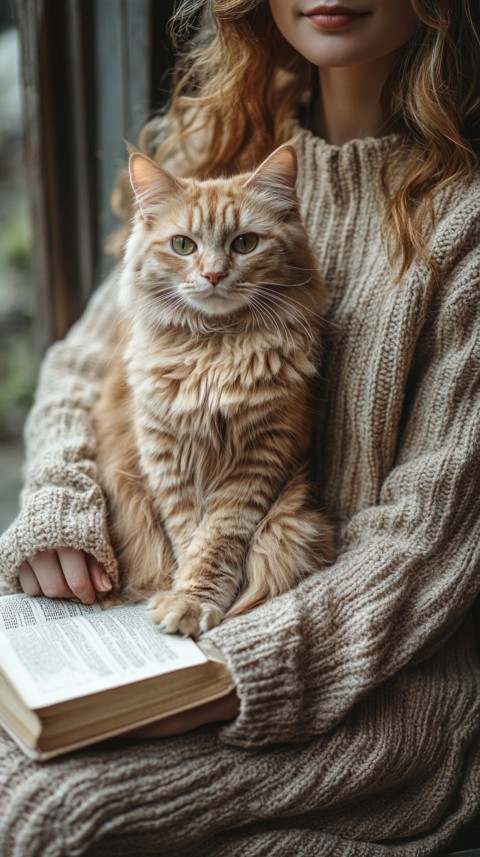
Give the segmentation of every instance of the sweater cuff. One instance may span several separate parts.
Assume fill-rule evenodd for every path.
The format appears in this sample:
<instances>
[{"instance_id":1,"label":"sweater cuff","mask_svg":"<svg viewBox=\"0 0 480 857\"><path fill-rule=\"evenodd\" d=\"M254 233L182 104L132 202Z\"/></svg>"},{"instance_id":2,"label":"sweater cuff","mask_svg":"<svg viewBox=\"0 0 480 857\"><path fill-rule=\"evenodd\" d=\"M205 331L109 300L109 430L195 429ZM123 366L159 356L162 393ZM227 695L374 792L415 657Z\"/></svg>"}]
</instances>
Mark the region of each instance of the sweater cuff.
<instances>
[{"instance_id":1,"label":"sweater cuff","mask_svg":"<svg viewBox=\"0 0 480 857\"><path fill-rule=\"evenodd\" d=\"M91 553L104 567L114 586L118 583L118 566L109 541L106 519L105 501L99 487L95 485L84 491L50 485L28 494L21 511L9 528L0 539L0 575L5 582L14 582L18 573L19 566L39 551L55 550L61 547L66 547Z\"/></svg>"},{"instance_id":2,"label":"sweater cuff","mask_svg":"<svg viewBox=\"0 0 480 857\"><path fill-rule=\"evenodd\" d=\"M220 738L224 743L248 749L286 742L302 742L309 736L315 715L312 709L311 689L306 687L306 664L311 656L305 650L305 637L294 591L263 605L244 615L227 620L207 633L202 639L210 640L220 649L235 682L240 703L240 711L236 719L221 729ZM325 636L325 628L321 628L323 611L319 603L315 618L320 626L314 630L318 640ZM316 661L316 670L322 667Z\"/></svg>"}]
</instances>

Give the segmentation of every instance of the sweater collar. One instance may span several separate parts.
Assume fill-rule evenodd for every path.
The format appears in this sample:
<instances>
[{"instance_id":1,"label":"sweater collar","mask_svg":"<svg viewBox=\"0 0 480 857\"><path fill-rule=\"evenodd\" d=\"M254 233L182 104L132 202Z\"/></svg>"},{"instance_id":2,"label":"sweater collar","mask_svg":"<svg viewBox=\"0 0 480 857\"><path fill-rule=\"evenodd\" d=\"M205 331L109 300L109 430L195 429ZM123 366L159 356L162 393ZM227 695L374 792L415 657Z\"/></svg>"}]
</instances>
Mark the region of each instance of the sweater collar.
<instances>
[{"instance_id":1,"label":"sweater collar","mask_svg":"<svg viewBox=\"0 0 480 857\"><path fill-rule=\"evenodd\" d=\"M352 140L342 145L334 145L319 137L309 130L298 126L293 134L299 162L299 177L297 188L299 195L304 198L304 202L314 193L318 195L321 187L323 194L327 194L334 198L337 206L350 205L353 200L368 197L372 206L377 207L385 199L381 189L381 169L388 155L404 145L404 137L396 132L380 137L369 137ZM401 174L405 168L405 157L409 158L408 150L404 149L401 157L395 165L391 178Z\"/></svg>"},{"instance_id":2,"label":"sweater collar","mask_svg":"<svg viewBox=\"0 0 480 857\"><path fill-rule=\"evenodd\" d=\"M320 166L330 167L340 170L347 170L351 168L357 168L360 163L364 170L369 168L376 172L384 162L387 156L401 146L405 139L400 133L390 133L386 135L377 137L368 136L363 138L353 139L341 145L332 144L317 136L310 130L297 125L292 131L300 147L309 153Z\"/></svg>"}]
</instances>

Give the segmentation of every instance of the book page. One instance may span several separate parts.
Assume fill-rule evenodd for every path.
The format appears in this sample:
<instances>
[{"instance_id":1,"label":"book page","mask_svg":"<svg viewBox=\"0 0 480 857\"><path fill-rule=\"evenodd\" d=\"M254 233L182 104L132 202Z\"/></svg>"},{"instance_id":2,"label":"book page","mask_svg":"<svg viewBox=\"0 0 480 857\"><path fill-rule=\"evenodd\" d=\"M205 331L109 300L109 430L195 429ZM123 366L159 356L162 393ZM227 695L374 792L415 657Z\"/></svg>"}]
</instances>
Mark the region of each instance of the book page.
<instances>
[{"instance_id":1,"label":"book page","mask_svg":"<svg viewBox=\"0 0 480 857\"><path fill-rule=\"evenodd\" d=\"M0 597L0 665L29 707L38 708L101 691L172 671L204 663L208 660L192 640L161 633L153 623L143 605L129 605L103 610L99 604L90 606L62 600L36 599L21 595ZM14 600L20 609L14 610Z\"/></svg>"},{"instance_id":2,"label":"book page","mask_svg":"<svg viewBox=\"0 0 480 857\"><path fill-rule=\"evenodd\" d=\"M44 597L33 597L23 594L15 594L0 597L0 629L7 630L51 622L60 619L83 615L90 615L95 612L102 612L102 608L99 602L88 605L65 599L52 599Z\"/></svg>"}]
</instances>

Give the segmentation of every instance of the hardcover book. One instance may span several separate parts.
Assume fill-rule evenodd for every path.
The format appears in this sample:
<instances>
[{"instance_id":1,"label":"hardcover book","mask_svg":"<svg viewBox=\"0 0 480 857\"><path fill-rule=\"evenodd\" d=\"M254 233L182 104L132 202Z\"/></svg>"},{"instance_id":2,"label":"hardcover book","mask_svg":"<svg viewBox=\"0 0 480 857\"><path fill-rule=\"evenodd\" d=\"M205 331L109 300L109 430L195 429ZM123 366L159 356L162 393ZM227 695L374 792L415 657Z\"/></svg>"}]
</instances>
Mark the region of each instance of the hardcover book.
<instances>
[{"instance_id":1,"label":"hardcover book","mask_svg":"<svg viewBox=\"0 0 480 857\"><path fill-rule=\"evenodd\" d=\"M27 755L38 760L43 760L111 737L228 694L235 687L230 673L216 652L207 654L191 639L161 633L151 620L143 605L123 605L104 609L101 603L86 605L67 600L49 599L18 594L0 597L0 723Z\"/></svg>"}]
</instances>

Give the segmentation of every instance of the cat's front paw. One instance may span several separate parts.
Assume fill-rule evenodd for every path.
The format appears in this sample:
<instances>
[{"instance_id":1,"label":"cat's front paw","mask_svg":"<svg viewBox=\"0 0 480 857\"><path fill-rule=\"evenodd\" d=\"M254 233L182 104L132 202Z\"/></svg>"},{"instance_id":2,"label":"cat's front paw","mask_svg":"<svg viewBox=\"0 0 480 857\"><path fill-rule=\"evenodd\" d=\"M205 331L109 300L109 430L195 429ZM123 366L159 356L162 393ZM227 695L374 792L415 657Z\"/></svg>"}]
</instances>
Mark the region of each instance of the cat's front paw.
<instances>
[{"instance_id":1,"label":"cat's front paw","mask_svg":"<svg viewBox=\"0 0 480 857\"><path fill-rule=\"evenodd\" d=\"M161 630L168 633L174 633L179 632L189 636L197 636L202 632L214 627L219 624L223 615L219 608L202 600L196 596L182 592L166 591L155 594L150 598L147 605L152 614L153 621L158 624Z\"/></svg>"}]
</instances>

